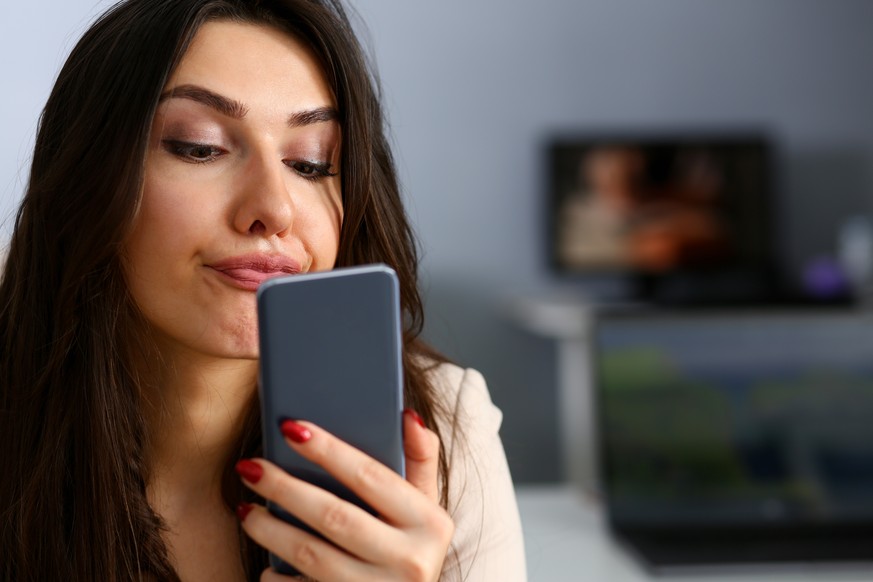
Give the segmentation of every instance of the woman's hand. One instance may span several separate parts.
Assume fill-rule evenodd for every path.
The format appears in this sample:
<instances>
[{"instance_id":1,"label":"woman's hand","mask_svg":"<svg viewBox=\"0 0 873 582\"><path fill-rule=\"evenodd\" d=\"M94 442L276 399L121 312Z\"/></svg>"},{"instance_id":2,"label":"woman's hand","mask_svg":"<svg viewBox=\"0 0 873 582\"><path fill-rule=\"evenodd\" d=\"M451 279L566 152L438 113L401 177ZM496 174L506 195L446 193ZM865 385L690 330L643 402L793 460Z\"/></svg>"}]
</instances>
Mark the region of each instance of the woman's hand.
<instances>
[{"instance_id":1,"label":"woman's hand","mask_svg":"<svg viewBox=\"0 0 873 582\"><path fill-rule=\"evenodd\" d=\"M334 545L294 527L275 517L261 506L241 506L239 513L246 533L259 544L310 577L322 582L345 581L433 581L438 579L455 526L438 501L437 476L439 442L437 436L423 426L415 413L406 412L403 420L407 480L372 458L311 423L287 421L282 428L289 446L305 458L321 466L379 513L378 518L322 489L291 476L275 465L263 459L241 461L237 466L245 484L263 497L276 503L329 539ZM287 578L270 569L263 573L261 580L278 582Z\"/></svg>"}]
</instances>

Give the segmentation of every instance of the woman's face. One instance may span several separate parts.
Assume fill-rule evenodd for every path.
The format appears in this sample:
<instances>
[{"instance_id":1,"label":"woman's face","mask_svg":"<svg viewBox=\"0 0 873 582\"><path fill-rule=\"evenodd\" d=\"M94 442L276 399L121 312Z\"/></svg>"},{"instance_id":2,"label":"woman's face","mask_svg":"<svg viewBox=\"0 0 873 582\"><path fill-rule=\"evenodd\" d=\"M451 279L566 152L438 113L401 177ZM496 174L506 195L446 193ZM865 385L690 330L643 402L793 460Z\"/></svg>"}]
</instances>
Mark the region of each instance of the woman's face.
<instances>
[{"instance_id":1,"label":"woman's face","mask_svg":"<svg viewBox=\"0 0 873 582\"><path fill-rule=\"evenodd\" d=\"M165 88L152 127L140 213L125 248L126 275L132 295L164 348L220 358L256 358L258 353L255 291L262 280L285 274L332 269L336 259L343 212L339 176L341 138L334 98L313 55L299 41L273 28L220 21L203 25Z\"/></svg>"}]
</instances>

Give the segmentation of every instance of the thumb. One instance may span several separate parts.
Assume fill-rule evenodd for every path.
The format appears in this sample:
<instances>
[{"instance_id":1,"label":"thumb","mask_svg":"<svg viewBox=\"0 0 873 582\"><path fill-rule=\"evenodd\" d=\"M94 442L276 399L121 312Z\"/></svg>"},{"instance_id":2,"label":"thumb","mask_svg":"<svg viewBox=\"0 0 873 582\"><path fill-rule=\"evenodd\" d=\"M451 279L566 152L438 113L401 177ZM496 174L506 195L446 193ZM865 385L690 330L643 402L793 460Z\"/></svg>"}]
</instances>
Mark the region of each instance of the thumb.
<instances>
[{"instance_id":1,"label":"thumb","mask_svg":"<svg viewBox=\"0 0 873 582\"><path fill-rule=\"evenodd\" d=\"M436 434L425 427L423 421L417 413L410 409L406 409L403 415L404 445L406 468L406 479L435 503L439 501L438 480L439 440Z\"/></svg>"}]
</instances>

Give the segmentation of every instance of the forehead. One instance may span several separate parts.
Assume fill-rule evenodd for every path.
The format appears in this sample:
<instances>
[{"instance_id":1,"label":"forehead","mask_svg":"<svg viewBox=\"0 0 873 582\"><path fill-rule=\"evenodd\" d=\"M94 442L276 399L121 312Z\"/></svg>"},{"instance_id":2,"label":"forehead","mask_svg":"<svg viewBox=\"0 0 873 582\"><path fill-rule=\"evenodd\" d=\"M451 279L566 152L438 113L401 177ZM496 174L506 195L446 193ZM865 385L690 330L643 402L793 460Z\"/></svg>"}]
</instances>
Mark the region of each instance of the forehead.
<instances>
[{"instance_id":1,"label":"forehead","mask_svg":"<svg viewBox=\"0 0 873 582\"><path fill-rule=\"evenodd\" d=\"M311 108L335 105L335 101L317 58L308 46L293 36L272 26L226 21L213 21L205 24L198 30L167 84L165 90L184 84L198 85L246 103L254 108L281 109L281 115L287 115L289 109Z\"/></svg>"}]
</instances>

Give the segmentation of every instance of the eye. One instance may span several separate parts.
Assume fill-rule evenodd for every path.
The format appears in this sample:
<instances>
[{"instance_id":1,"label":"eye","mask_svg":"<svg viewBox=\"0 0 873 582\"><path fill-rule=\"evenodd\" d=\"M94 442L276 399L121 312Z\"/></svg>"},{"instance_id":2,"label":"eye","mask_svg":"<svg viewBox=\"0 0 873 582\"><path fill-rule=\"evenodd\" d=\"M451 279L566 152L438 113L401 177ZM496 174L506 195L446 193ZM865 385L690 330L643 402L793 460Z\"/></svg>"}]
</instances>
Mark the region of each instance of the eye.
<instances>
[{"instance_id":1,"label":"eye","mask_svg":"<svg viewBox=\"0 0 873 582\"><path fill-rule=\"evenodd\" d=\"M328 162L322 162L299 160L286 160L284 163L304 179L315 181L320 179L338 175L332 169L332 164Z\"/></svg>"},{"instance_id":2,"label":"eye","mask_svg":"<svg viewBox=\"0 0 873 582\"><path fill-rule=\"evenodd\" d=\"M172 154L186 161L193 163L207 163L213 161L225 153L223 149L207 144L185 142L176 140L164 140L163 143L166 150Z\"/></svg>"}]
</instances>

